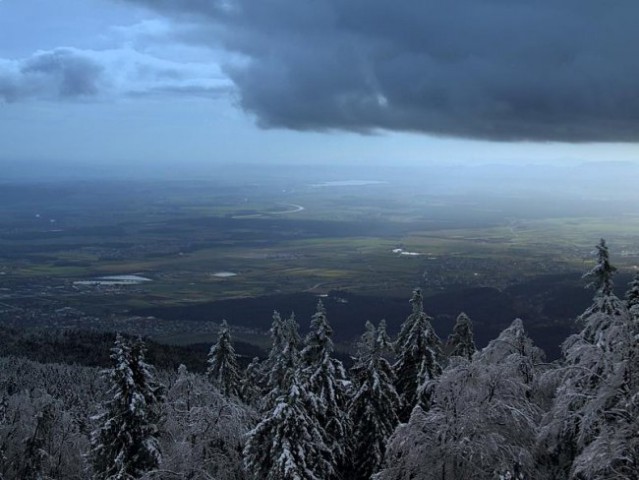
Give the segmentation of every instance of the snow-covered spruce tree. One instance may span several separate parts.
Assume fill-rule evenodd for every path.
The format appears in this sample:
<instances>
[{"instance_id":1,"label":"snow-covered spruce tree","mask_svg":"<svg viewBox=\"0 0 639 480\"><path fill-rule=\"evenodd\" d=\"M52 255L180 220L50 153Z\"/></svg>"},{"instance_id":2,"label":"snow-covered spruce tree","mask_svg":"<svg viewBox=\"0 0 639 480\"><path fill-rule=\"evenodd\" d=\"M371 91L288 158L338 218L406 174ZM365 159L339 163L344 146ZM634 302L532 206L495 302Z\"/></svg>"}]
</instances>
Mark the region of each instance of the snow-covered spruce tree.
<instances>
[{"instance_id":1,"label":"snow-covered spruce tree","mask_svg":"<svg viewBox=\"0 0 639 480\"><path fill-rule=\"evenodd\" d=\"M428 410L430 385L441 374L442 344L431 325L430 319L423 310L423 297L420 289L415 289L411 298L412 312L403 323L395 345L395 351L397 359L393 367L396 377L396 387L402 401L402 408L400 412L400 420L406 421L415 405L420 404Z\"/></svg>"},{"instance_id":2,"label":"snow-covered spruce tree","mask_svg":"<svg viewBox=\"0 0 639 480\"><path fill-rule=\"evenodd\" d=\"M583 277L590 280L587 286L595 290L593 304L581 315L579 320L583 325L583 329L580 335L585 341L596 344L601 340L601 336L618 320L627 321L628 313L626 306L613 292L613 276L617 269L610 264L608 247L602 238L596 247L597 259L596 265Z\"/></svg>"},{"instance_id":3,"label":"snow-covered spruce tree","mask_svg":"<svg viewBox=\"0 0 639 480\"><path fill-rule=\"evenodd\" d=\"M332 329L329 325L324 307L320 299L311 321L310 330L305 340L305 345L301 353L301 386L308 394L308 401L307 410L325 430L331 450L331 463L339 469L347 463L345 443L350 430L349 419L346 409L348 400L348 390L349 384L346 371L340 361L332 357L333 352Z\"/></svg>"},{"instance_id":4,"label":"snow-covered spruce tree","mask_svg":"<svg viewBox=\"0 0 639 480\"><path fill-rule=\"evenodd\" d=\"M577 445L579 453L574 460L571 471L573 478L635 480L639 471L639 373L639 342L635 313L637 308L633 301L633 284L625 302L621 302L612 292L612 280L609 289L600 288L595 294L593 305L581 316L585 324L582 338L578 337L571 343L567 358L570 364L582 368L582 383L577 383L574 374L568 373L560 393L580 393L587 395L577 410L580 426ZM602 263L601 247L597 266ZM607 260L607 248L604 256Z\"/></svg>"},{"instance_id":5,"label":"snow-covered spruce tree","mask_svg":"<svg viewBox=\"0 0 639 480\"><path fill-rule=\"evenodd\" d=\"M217 343L211 347L208 357L208 362L207 374L212 384L218 388L222 393L228 397L239 397L241 386L241 375L235 351L232 345L229 329L227 322L223 320L219 331Z\"/></svg>"},{"instance_id":6,"label":"snow-covered spruce tree","mask_svg":"<svg viewBox=\"0 0 639 480\"><path fill-rule=\"evenodd\" d=\"M258 480L324 480L336 477L333 453L330 446L331 441L315 417L309 414L308 407L313 394L305 390L297 372L292 375L289 390L278 398L272 410L248 435L248 439L244 449L244 461L245 469L251 478Z\"/></svg>"},{"instance_id":7,"label":"snow-covered spruce tree","mask_svg":"<svg viewBox=\"0 0 639 480\"><path fill-rule=\"evenodd\" d=\"M393 353L394 345L391 338L387 332L386 320L384 318L379 322L376 335L378 344L381 349L382 354L388 355Z\"/></svg>"},{"instance_id":8,"label":"snow-covered spruce tree","mask_svg":"<svg viewBox=\"0 0 639 480\"><path fill-rule=\"evenodd\" d=\"M419 406L415 407L407 424L399 425L388 442L385 468L372 478L378 480L455 480L459 479L494 480L500 477L533 480L541 479L532 454L536 438L536 429L541 417L541 409L530 399L536 360L540 354L525 333L520 319L516 321L482 351L475 355L472 362L461 356L451 357L449 364L434 385L430 409L426 412Z\"/></svg>"},{"instance_id":9,"label":"snow-covered spruce tree","mask_svg":"<svg viewBox=\"0 0 639 480\"><path fill-rule=\"evenodd\" d=\"M260 361L259 357L254 357L246 368L242 377L240 388L240 397L245 403L257 409L261 405L263 398L263 392L260 386L263 382L263 367Z\"/></svg>"},{"instance_id":10,"label":"snow-covered spruce tree","mask_svg":"<svg viewBox=\"0 0 639 480\"><path fill-rule=\"evenodd\" d=\"M458 316L452 332L448 338L447 343L447 347L450 357L457 356L462 357L470 361L476 350L474 340L472 323L468 315L462 312Z\"/></svg>"},{"instance_id":11,"label":"snow-covered spruce tree","mask_svg":"<svg viewBox=\"0 0 639 480\"><path fill-rule=\"evenodd\" d=\"M635 344L633 350L634 359L628 358L617 368L614 377L609 378L610 387L619 391L618 399L607 405L601 401L606 400L608 395L598 395L593 402L600 409L597 413L601 416L598 432L594 438L580 453L573 462L572 469L572 478L590 480L637 480L639 470L639 395L639 387L636 382L636 378L639 367L636 357L639 350L639 345Z\"/></svg>"},{"instance_id":12,"label":"snow-covered spruce tree","mask_svg":"<svg viewBox=\"0 0 639 480\"><path fill-rule=\"evenodd\" d=\"M287 320L282 320L278 312L274 312L273 323L271 329L272 347L265 363L264 374L267 378L266 387L267 392L265 405L267 409L272 408L275 400L290 388L291 374L300 367L300 355L299 348L301 343L298 331L298 326L293 314Z\"/></svg>"},{"instance_id":13,"label":"snow-covered spruce tree","mask_svg":"<svg viewBox=\"0 0 639 480\"><path fill-rule=\"evenodd\" d=\"M105 412L95 418L99 425L92 435L91 456L94 472L94 480L124 480L140 478L147 471L157 468L161 459L158 437L159 408L163 399L161 387L155 382L153 368L145 362L145 350L142 342L138 341L131 345L118 334L111 355L113 367L108 373L112 384L111 390L112 399L108 401Z\"/></svg>"},{"instance_id":14,"label":"snow-covered spruce tree","mask_svg":"<svg viewBox=\"0 0 639 480\"><path fill-rule=\"evenodd\" d=\"M553 473L564 478L610 478L637 478L617 476L621 470L609 463L609 471L601 465L616 458L621 466L628 461L627 450L620 448L620 438L609 434L612 430L627 431L627 406L632 406L633 391L636 387L635 375L637 348L633 325L625 303L615 296L612 289L612 275L616 269L610 265L606 243L602 239L597 248L597 262L594 268L584 276L592 279L590 285L596 288L593 303L579 318L583 326L581 332L568 338L562 346L564 362L560 372L561 376L552 407L540 436L540 443L546 450L550 464L558 465ZM611 450L623 452L624 459L620 460ZM603 458L605 462L595 462L595 457ZM638 461L636 454L631 463ZM594 466L599 465L596 476Z\"/></svg>"},{"instance_id":15,"label":"snow-covered spruce tree","mask_svg":"<svg viewBox=\"0 0 639 480\"><path fill-rule=\"evenodd\" d=\"M384 354L388 347L388 340L383 323L377 331L370 322L366 322L366 330L359 343L355 363L351 370L355 392L348 409L352 424L357 426L353 429L351 440L352 465L348 478L367 479L380 468L383 462L386 446L386 442L399 422L398 414L400 403L394 384L394 376L392 368Z\"/></svg>"}]
</instances>

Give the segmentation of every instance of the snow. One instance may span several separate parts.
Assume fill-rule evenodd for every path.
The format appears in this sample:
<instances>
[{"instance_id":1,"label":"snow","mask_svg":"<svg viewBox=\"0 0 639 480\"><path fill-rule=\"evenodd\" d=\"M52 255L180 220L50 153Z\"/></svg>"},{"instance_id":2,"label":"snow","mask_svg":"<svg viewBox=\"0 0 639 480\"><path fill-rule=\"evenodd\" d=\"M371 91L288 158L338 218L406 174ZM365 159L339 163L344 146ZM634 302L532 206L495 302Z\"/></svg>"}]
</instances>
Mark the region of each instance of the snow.
<instances>
[{"instance_id":1,"label":"snow","mask_svg":"<svg viewBox=\"0 0 639 480\"><path fill-rule=\"evenodd\" d=\"M228 271L220 271L212 274L213 277L220 278L228 278L237 276L237 273L232 272Z\"/></svg>"}]
</instances>

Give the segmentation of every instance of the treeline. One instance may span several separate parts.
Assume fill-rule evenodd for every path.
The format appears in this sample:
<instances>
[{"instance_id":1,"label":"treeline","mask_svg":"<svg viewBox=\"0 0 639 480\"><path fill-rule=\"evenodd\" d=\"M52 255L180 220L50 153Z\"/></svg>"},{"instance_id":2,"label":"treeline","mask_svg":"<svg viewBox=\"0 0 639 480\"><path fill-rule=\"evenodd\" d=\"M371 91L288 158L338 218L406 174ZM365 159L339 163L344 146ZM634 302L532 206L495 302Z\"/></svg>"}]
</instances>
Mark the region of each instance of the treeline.
<instances>
[{"instance_id":1,"label":"treeline","mask_svg":"<svg viewBox=\"0 0 639 480\"><path fill-rule=\"evenodd\" d=\"M339 480L344 478L386 480L432 479L443 480L561 480L637 479L639 470L639 274L622 300L613 294L613 268L603 239L597 246L598 260L587 276L595 292L592 304L579 318L581 331L564 341L561 360L548 364L542 351L534 345L518 319L480 351L475 348L471 318L461 313L447 341L438 338L424 309L421 290L415 290L410 300L412 310L395 339L387 335L384 322L367 324L348 370L334 355L327 313L320 301L305 339L301 339L295 319L274 314L271 330L272 346L268 356L240 368L228 326L223 323L217 343L210 348L206 375L189 373L183 365L177 373L154 369L147 363L145 343L117 337L111 352L112 368L99 377L95 369L40 364L8 357L2 360L0 380L5 392L0 407L1 479L92 478L97 480L170 478L193 479Z\"/></svg>"},{"instance_id":2,"label":"treeline","mask_svg":"<svg viewBox=\"0 0 639 480\"><path fill-rule=\"evenodd\" d=\"M76 364L84 366L105 368L111 365L110 354L116 337L116 333L84 330L69 330L53 331L48 329L39 331L21 331L14 328L5 327L0 330L0 357L18 356L42 363L53 363ZM146 339L147 360L158 368L176 370L180 364L186 365L190 371L204 373L207 367L206 356L211 344L199 343L186 346L165 344ZM235 340L234 347L240 358L240 363L245 367L253 356L265 354L262 349L248 343ZM129 335L130 339L136 338Z\"/></svg>"}]
</instances>

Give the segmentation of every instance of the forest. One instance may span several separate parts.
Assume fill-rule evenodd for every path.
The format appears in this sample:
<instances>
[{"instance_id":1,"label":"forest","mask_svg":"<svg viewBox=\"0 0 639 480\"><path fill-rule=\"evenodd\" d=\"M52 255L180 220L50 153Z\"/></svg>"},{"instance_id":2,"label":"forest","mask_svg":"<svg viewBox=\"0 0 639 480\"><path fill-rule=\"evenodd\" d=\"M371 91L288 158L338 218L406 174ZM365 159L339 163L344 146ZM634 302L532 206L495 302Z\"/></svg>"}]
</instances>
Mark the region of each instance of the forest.
<instances>
[{"instance_id":1,"label":"forest","mask_svg":"<svg viewBox=\"0 0 639 480\"><path fill-rule=\"evenodd\" d=\"M594 293L592 303L577 319L577 332L563 341L561 359L549 362L528 336L522 321L517 318L482 350L475 347L472 319L461 311L450 336L442 340L434 330L420 289L415 289L409 301L412 310L394 339L387 335L385 321L366 324L348 369L334 354L330 313L319 301L306 338L299 335L297 319L274 312L270 332L272 343L269 353L241 369L231 336L232 329L224 322L208 355L205 374L191 372L184 364L175 369L151 365L144 339L118 335L111 349L110 368L38 362L14 353L0 358L0 480L88 479L103 480L191 479L196 480L338 480L342 479L405 480L554 480L637 479L639 471L639 273L631 283L623 299L613 293L614 272L605 240L600 240L595 266L583 276Z\"/></svg>"}]
</instances>

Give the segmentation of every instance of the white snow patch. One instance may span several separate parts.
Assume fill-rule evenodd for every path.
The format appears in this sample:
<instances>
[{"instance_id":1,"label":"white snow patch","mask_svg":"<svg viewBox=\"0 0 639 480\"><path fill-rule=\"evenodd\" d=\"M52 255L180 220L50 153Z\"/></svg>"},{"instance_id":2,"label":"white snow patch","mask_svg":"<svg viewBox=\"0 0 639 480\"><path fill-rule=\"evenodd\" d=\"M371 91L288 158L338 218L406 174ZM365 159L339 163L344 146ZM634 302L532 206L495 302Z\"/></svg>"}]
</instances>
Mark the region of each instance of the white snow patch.
<instances>
[{"instance_id":1,"label":"white snow patch","mask_svg":"<svg viewBox=\"0 0 639 480\"><path fill-rule=\"evenodd\" d=\"M99 277L95 279L78 281L73 282L74 285L87 286L96 286L101 285L105 286L126 285L135 285L151 281L153 281L149 278L137 275L114 275L112 276L107 276Z\"/></svg>"},{"instance_id":2,"label":"white snow patch","mask_svg":"<svg viewBox=\"0 0 639 480\"><path fill-rule=\"evenodd\" d=\"M418 256L423 255L421 254L423 253L406 251L400 248L397 248L392 250L392 253L405 256Z\"/></svg>"},{"instance_id":3,"label":"white snow patch","mask_svg":"<svg viewBox=\"0 0 639 480\"><path fill-rule=\"evenodd\" d=\"M237 276L237 273L226 271L221 271L219 272L213 273L212 276L218 278L228 278L232 277Z\"/></svg>"}]
</instances>

